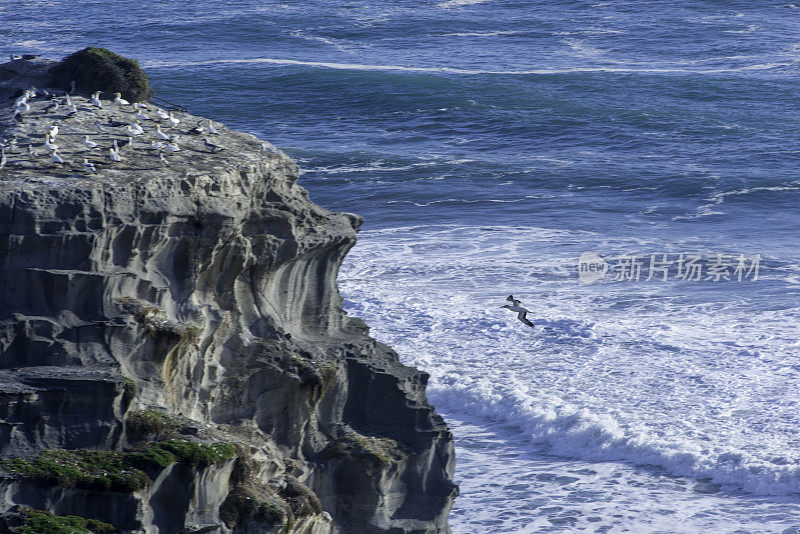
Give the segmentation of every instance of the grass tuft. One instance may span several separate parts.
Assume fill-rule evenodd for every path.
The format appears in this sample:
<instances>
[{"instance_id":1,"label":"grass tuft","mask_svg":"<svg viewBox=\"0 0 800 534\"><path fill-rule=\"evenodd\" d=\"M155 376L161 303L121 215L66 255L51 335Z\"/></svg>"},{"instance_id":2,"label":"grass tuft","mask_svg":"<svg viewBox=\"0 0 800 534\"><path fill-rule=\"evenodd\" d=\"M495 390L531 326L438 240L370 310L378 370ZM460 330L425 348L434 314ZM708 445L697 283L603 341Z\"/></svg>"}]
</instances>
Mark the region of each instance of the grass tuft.
<instances>
[{"instance_id":1,"label":"grass tuft","mask_svg":"<svg viewBox=\"0 0 800 534\"><path fill-rule=\"evenodd\" d=\"M87 93L98 91L109 93L120 92L124 98L130 101L142 102L148 100L153 94L147 75L135 60L120 56L105 48L89 47L69 55L51 69L51 74L56 87L69 88L72 82L75 82L77 91Z\"/></svg>"}]
</instances>

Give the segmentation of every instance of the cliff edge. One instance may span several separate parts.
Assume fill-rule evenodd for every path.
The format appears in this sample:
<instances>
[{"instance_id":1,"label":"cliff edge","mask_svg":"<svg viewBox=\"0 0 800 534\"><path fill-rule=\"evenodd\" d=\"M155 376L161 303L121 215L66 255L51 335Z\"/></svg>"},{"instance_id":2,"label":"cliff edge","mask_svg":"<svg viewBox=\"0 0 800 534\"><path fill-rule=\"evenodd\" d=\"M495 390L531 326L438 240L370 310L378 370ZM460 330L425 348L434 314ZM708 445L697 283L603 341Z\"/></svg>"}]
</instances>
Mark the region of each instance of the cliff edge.
<instances>
[{"instance_id":1,"label":"cliff edge","mask_svg":"<svg viewBox=\"0 0 800 534\"><path fill-rule=\"evenodd\" d=\"M452 436L425 398L426 374L401 364L392 349L370 338L364 322L343 313L335 279L344 255L355 243L360 217L331 212L312 203L297 182L298 166L282 152L254 137L176 110L166 119L152 103L143 109L105 99L99 107L87 97L40 90L15 109L14 102L32 85L46 84L47 62L17 60L0 66L0 134L4 154L0 177L0 480L4 529L12 529L31 521L67 521L62 516L78 516L87 530L155 533L202 532L426 533L449 532L446 518L456 493ZM136 120L144 133L130 131Z\"/></svg>"}]
</instances>

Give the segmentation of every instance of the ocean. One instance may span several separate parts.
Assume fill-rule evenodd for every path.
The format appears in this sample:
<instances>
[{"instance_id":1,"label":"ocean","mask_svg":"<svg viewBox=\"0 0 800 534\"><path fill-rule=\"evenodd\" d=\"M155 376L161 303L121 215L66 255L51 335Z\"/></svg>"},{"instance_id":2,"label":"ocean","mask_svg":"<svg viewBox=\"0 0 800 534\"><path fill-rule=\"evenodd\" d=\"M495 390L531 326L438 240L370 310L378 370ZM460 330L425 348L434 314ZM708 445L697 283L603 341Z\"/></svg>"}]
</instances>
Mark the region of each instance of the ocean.
<instances>
[{"instance_id":1,"label":"ocean","mask_svg":"<svg viewBox=\"0 0 800 534\"><path fill-rule=\"evenodd\" d=\"M348 312L367 320L374 336L395 348L404 362L430 373L429 399L450 424L456 441L458 483L461 488L450 519L454 533L573 532L800 533L800 366L798 332L800 325L800 175L800 5L782 2L636 0L525 2L510 0L272 2L248 0L225 2L1 2L0 49L57 58L86 46L103 46L142 62L159 97L272 142L297 160L312 200L330 209L359 213L367 219L338 279ZM503 307L509 294L522 301L535 325L530 329Z\"/></svg>"}]
</instances>

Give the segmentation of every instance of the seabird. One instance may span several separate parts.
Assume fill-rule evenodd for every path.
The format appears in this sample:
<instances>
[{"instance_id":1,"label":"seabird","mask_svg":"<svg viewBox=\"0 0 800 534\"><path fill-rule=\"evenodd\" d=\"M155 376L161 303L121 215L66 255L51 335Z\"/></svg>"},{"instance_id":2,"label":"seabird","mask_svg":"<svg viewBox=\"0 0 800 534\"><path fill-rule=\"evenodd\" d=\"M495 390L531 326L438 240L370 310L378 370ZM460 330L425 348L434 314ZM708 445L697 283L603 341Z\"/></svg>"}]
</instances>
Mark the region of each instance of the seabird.
<instances>
[{"instance_id":1,"label":"seabird","mask_svg":"<svg viewBox=\"0 0 800 534\"><path fill-rule=\"evenodd\" d=\"M112 161L116 162L120 162L121 158L119 154L114 148L110 148L109 151L109 156Z\"/></svg>"},{"instance_id":2,"label":"seabird","mask_svg":"<svg viewBox=\"0 0 800 534\"><path fill-rule=\"evenodd\" d=\"M203 120L200 120L197 125L190 130L189 133L199 135L197 134L201 134L204 131Z\"/></svg>"},{"instance_id":3,"label":"seabird","mask_svg":"<svg viewBox=\"0 0 800 534\"><path fill-rule=\"evenodd\" d=\"M54 149L51 155L51 159L56 163L60 164L64 164L65 162L62 157L58 154L58 149Z\"/></svg>"},{"instance_id":4,"label":"seabird","mask_svg":"<svg viewBox=\"0 0 800 534\"><path fill-rule=\"evenodd\" d=\"M86 135L84 140L84 144L87 148L92 149L96 148L98 145L97 143L90 140L89 141L88 135Z\"/></svg>"},{"instance_id":5,"label":"seabird","mask_svg":"<svg viewBox=\"0 0 800 534\"><path fill-rule=\"evenodd\" d=\"M105 133L109 133L107 131L103 129L103 126L99 120L95 120L94 124L98 131L105 134Z\"/></svg>"},{"instance_id":6,"label":"seabird","mask_svg":"<svg viewBox=\"0 0 800 534\"><path fill-rule=\"evenodd\" d=\"M29 104L28 103L26 99L16 106L18 110L22 112L23 111L26 113L30 112L31 109Z\"/></svg>"},{"instance_id":7,"label":"seabird","mask_svg":"<svg viewBox=\"0 0 800 534\"><path fill-rule=\"evenodd\" d=\"M71 98L69 94L65 94L65 105L68 106L72 106L72 103Z\"/></svg>"},{"instance_id":8,"label":"seabird","mask_svg":"<svg viewBox=\"0 0 800 534\"><path fill-rule=\"evenodd\" d=\"M165 148L170 151L173 152L177 152L181 150L177 143L172 143L174 144L167 144Z\"/></svg>"},{"instance_id":9,"label":"seabird","mask_svg":"<svg viewBox=\"0 0 800 534\"><path fill-rule=\"evenodd\" d=\"M160 119L169 119L170 115L161 108L156 108L156 112Z\"/></svg>"},{"instance_id":10,"label":"seabird","mask_svg":"<svg viewBox=\"0 0 800 534\"><path fill-rule=\"evenodd\" d=\"M174 116L172 111L170 111L168 115L168 118L173 125L176 125L180 123L180 120L175 117Z\"/></svg>"},{"instance_id":11,"label":"seabird","mask_svg":"<svg viewBox=\"0 0 800 534\"><path fill-rule=\"evenodd\" d=\"M149 120L149 117L141 111L140 107L138 103L134 103L134 106L136 111L135 118L141 120Z\"/></svg>"},{"instance_id":12,"label":"seabird","mask_svg":"<svg viewBox=\"0 0 800 534\"><path fill-rule=\"evenodd\" d=\"M119 150L118 142L115 138L113 141L113 147L112 147L114 151L118 152Z\"/></svg>"},{"instance_id":13,"label":"seabird","mask_svg":"<svg viewBox=\"0 0 800 534\"><path fill-rule=\"evenodd\" d=\"M121 97L121 93L117 92L115 95L114 102L121 105L130 105L130 102L126 100Z\"/></svg>"},{"instance_id":14,"label":"seabird","mask_svg":"<svg viewBox=\"0 0 800 534\"><path fill-rule=\"evenodd\" d=\"M91 100L91 104L99 108L103 107L102 106L102 102L100 100L99 96L101 92L102 91L98 91L94 93L93 92Z\"/></svg>"},{"instance_id":15,"label":"seabird","mask_svg":"<svg viewBox=\"0 0 800 534\"><path fill-rule=\"evenodd\" d=\"M84 168L90 172L95 173L97 172L96 169L95 165L88 161L88 159L84 158L83 163Z\"/></svg>"},{"instance_id":16,"label":"seabird","mask_svg":"<svg viewBox=\"0 0 800 534\"><path fill-rule=\"evenodd\" d=\"M508 305L501 306L501 308L505 308L518 313L517 318L522 322L528 326L532 327L535 325L526 317L528 310L521 306L521 301L513 298L513 295L509 295L506 300L512 303Z\"/></svg>"},{"instance_id":17,"label":"seabird","mask_svg":"<svg viewBox=\"0 0 800 534\"><path fill-rule=\"evenodd\" d=\"M0 168L2 168L6 165L7 161L7 157L5 151L5 147L0 147Z\"/></svg>"},{"instance_id":18,"label":"seabird","mask_svg":"<svg viewBox=\"0 0 800 534\"><path fill-rule=\"evenodd\" d=\"M51 141L51 139L50 134L45 134L45 139L44 143L45 147L49 149L50 150L56 150L60 147Z\"/></svg>"},{"instance_id":19,"label":"seabird","mask_svg":"<svg viewBox=\"0 0 800 534\"><path fill-rule=\"evenodd\" d=\"M213 122L214 121L209 120L208 123L208 129L209 133L213 134L217 134L218 132L218 130L214 127Z\"/></svg>"},{"instance_id":20,"label":"seabird","mask_svg":"<svg viewBox=\"0 0 800 534\"><path fill-rule=\"evenodd\" d=\"M168 162L166 158L162 152L159 152L159 155L160 161L162 165L167 166L168 164Z\"/></svg>"},{"instance_id":21,"label":"seabird","mask_svg":"<svg viewBox=\"0 0 800 534\"><path fill-rule=\"evenodd\" d=\"M59 127L58 127L57 123L53 123L53 124L49 132L50 137L53 138L58 135L59 131Z\"/></svg>"},{"instance_id":22,"label":"seabird","mask_svg":"<svg viewBox=\"0 0 800 534\"><path fill-rule=\"evenodd\" d=\"M166 145L166 143L162 141L152 141L150 147L150 148L155 150L159 150L163 149Z\"/></svg>"},{"instance_id":23,"label":"seabird","mask_svg":"<svg viewBox=\"0 0 800 534\"><path fill-rule=\"evenodd\" d=\"M224 148L211 142L208 138L204 138L204 144L206 148L212 152L218 152L224 150Z\"/></svg>"},{"instance_id":24,"label":"seabird","mask_svg":"<svg viewBox=\"0 0 800 534\"><path fill-rule=\"evenodd\" d=\"M156 135L159 139L168 141L172 138L167 134L161 131L161 129L160 125L156 125Z\"/></svg>"},{"instance_id":25,"label":"seabird","mask_svg":"<svg viewBox=\"0 0 800 534\"><path fill-rule=\"evenodd\" d=\"M138 123L138 121L135 122L131 124L129 124L126 130L127 134L132 136L144 134L144 131Z\"/></svg>"},{"instance_id":26,"label":"seabird","mask_svg":"<svg viewBox=\"0 0 800 534\"><path fill-rule=\"evenodd\" d=\"M27 90L26 92L15 100L15 102L14 106L17 107L21 106L22 104L26 103L29 97Z\"/></svg>"}]
</instances>

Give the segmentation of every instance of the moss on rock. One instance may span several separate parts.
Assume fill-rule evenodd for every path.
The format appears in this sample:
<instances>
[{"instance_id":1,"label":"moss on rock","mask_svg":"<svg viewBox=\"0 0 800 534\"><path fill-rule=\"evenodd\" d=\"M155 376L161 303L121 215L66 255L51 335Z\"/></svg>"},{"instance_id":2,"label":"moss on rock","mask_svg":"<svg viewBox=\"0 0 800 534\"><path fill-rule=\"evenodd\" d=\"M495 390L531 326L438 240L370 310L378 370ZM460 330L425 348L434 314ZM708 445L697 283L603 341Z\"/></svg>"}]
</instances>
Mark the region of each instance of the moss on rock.
<instances>
[{"instance_id":1,"label":"moss on rock","mask_svg":"<svg viewBox=\"0 0 800 534\"><path fill-rule=\"evenodd\" d=\"M19 516L22 521L21 525L12 529L15 534L58 534L113 533L120 531L112 525L98 520L85 518L77 516L58 516L48 512L22 506L19 511Z\"/></svg>"},{"instance_id":2,"label":"moss on rock","mask_svg":"<svg viewBox=\"0 0 800 534\"><path fill-rule=\"evenodd\" d=\"M203 467L236 457L236 448L230 443L199 443L183 440L168 440L131 452L80 450L48 450L33 458L14 458L0 461L0 467L13 475L34 480L46 485L93 490L129 493L143 488L151 482L145 470L160 470L178 461L190 467Z\"/></svg>"},{"instance_id":3,"label":"moss on rock","mask_svg":"<svg viewBox=\"0 0 800 534\"><path fill-rule=\"evenodd\" d=\"M55 86L69 89L74 80L76 91L87 93L101 91L111 93L120 92L125 99L139 102L148 100L153 94L147 75L135 60L120 56L105 48L89 47L69 55L51 69L51 73Z\"/></svg>"}]
</instances>

